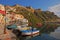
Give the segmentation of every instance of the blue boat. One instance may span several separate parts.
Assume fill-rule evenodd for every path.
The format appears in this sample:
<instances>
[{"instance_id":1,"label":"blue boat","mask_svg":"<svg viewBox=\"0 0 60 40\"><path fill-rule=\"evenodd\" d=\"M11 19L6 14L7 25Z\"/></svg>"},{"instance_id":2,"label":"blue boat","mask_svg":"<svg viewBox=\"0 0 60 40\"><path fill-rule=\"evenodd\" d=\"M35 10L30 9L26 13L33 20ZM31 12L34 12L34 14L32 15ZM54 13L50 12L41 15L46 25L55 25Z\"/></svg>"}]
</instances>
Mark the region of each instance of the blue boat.
<instances>
[{"instance_id":1,"label":"blue boat","mask_svg":"<svg viewBox=\"0 0 60 40\"><path fill-rule=\"evenodd\" d=\"M35 35L39 35L39 30L33 29L34 30L31 29L29 30L21 30L22 34L23 35L30 36Z\"/></svg>"}]
</instances>

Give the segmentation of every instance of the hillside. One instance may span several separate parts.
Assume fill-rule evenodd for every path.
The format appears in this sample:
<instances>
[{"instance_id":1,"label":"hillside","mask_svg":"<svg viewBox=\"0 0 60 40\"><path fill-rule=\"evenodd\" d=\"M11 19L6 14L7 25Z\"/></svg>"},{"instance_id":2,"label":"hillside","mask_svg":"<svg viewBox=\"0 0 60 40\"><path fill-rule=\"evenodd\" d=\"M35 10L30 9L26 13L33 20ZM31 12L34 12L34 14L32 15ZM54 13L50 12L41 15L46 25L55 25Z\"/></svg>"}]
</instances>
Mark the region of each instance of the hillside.
<instances>
[{"instance_id":1,"label":"hillside","mask_svg":"<svg viewBox=\"0 0 60 40\"><path fill-rule=\"evenodd\" d=\"M19 5L15 5L13 6L5 6L7 13L9 13L13 12L18 14L22 14L23 16L29 20L29 22L33 24L33 26L36 26L37 22L38 23L44 24L45 21L54 21L55 20L56 22L56 19L60 18L52 12L48 11L43 11L40 9L34 9L31 7L24 7Z\"/></svg>"}]
</instances>

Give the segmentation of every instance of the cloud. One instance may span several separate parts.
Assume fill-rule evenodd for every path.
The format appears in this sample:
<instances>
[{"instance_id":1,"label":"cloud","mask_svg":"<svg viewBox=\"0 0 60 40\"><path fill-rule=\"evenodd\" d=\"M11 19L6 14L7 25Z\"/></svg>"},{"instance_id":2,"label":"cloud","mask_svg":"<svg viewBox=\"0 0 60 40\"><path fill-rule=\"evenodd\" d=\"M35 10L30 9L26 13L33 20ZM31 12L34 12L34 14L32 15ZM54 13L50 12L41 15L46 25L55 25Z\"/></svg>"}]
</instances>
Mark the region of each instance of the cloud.
<instances>
[{"instance_id":1,"label":"cloud","mask_svg":"<svg viewBox=\"0 0 60 40\"><path fill-rule=\"evenodd\" d=\"M52 6L47 9L52 12L53 12L60 17L60 4L58 4L53 6Z\"/></svg>"}]
</instances>

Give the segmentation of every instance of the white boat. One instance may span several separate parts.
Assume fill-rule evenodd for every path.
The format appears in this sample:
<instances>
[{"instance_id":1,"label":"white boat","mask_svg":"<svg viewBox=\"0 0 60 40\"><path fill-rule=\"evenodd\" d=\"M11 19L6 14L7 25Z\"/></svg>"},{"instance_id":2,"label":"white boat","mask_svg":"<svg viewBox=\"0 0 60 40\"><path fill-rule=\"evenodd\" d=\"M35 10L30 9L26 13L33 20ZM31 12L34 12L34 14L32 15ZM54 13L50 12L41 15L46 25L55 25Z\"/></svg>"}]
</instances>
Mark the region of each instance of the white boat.
<instances>
[{"instance_id":1,"label":"white boat","mask_svg":"<svg viewBox=\"0 0 60 40\"><path fill-rule=\"evenodd\" d=\"M30 36L35 35L39 35L39 30L32 29L34 30L30 29L32 30L21 30L22 34L23 35Z\"/></svg>"},{"instance_id":2,"label":"white boat","mask_svg":"<svg viewBox=\"0 0 60 40\"><path fill-rule=\"evenodd\" d=\"M29 27L21 26L17 26L18 28L16 29L19 29L22 33L22 35L27 36L38 35L39 35L39 30L38 30L35 28Z\"/></svg>"}]
</instances>

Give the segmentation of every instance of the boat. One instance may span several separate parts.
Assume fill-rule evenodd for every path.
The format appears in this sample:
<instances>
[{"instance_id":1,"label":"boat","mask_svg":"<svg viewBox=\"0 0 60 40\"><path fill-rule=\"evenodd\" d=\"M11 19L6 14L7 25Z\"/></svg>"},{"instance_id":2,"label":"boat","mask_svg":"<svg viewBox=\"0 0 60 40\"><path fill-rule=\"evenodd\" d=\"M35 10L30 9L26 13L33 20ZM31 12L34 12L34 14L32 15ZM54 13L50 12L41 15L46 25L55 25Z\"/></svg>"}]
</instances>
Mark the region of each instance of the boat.
<instances>
[{"instance_id":1,"label":"boat","mask_svg":"<svg viewBox=\"0 0 60 40\"><path fill-rule=\"evenodd\" d=\"M20 35L25 36L35 36L39 35L39 30L35 29L37 28L28 27L28 21L25 19L21 20L23 21L19 20L14 24L7 26L8 29L15 29L20 31L21 32L23 33ZM21 25L21 23L22 23L22 24Z\"/></svg>"},{"instance_id":2,"label":"boat","mask_svg":"<svg viewBox=\"0 0 60 40\"><path fill-rule=\"evenodd\" d=\"M16 25L11 25L7 27L7 28L11 30L11 29L15 29L20 31L21 32L23 33L20 35L25 36L35 36L39 35L39 30L38 30L35 28L32 29L31 27L25 27L19 26L18 29Z\"/></svg>"},{"instance_id":3,"label":"boat","mask_svg":"<svg viewBox=\"0 0 60 40\"><path fill-rule=\"evenodd\" d=\"M34 30L21 30L23 36L31 36L36 35L34 36L39 35L39 30L38 30L32 29Z\"/></svg>"},{"instance_id":4,"label":"boat","mask_svg":"<svg viewBox=\"0 0 60 40\"><path fill-rule=\"evenodd\" d=\"M35 29L37 28L28 27L22 26L18 26L19 30L21 31L23 36L31 36L36 35L34 36L39 35L39 30ZM19 27L20 27L20 28L19 29Z\"/></svg>"}]
</instances>

